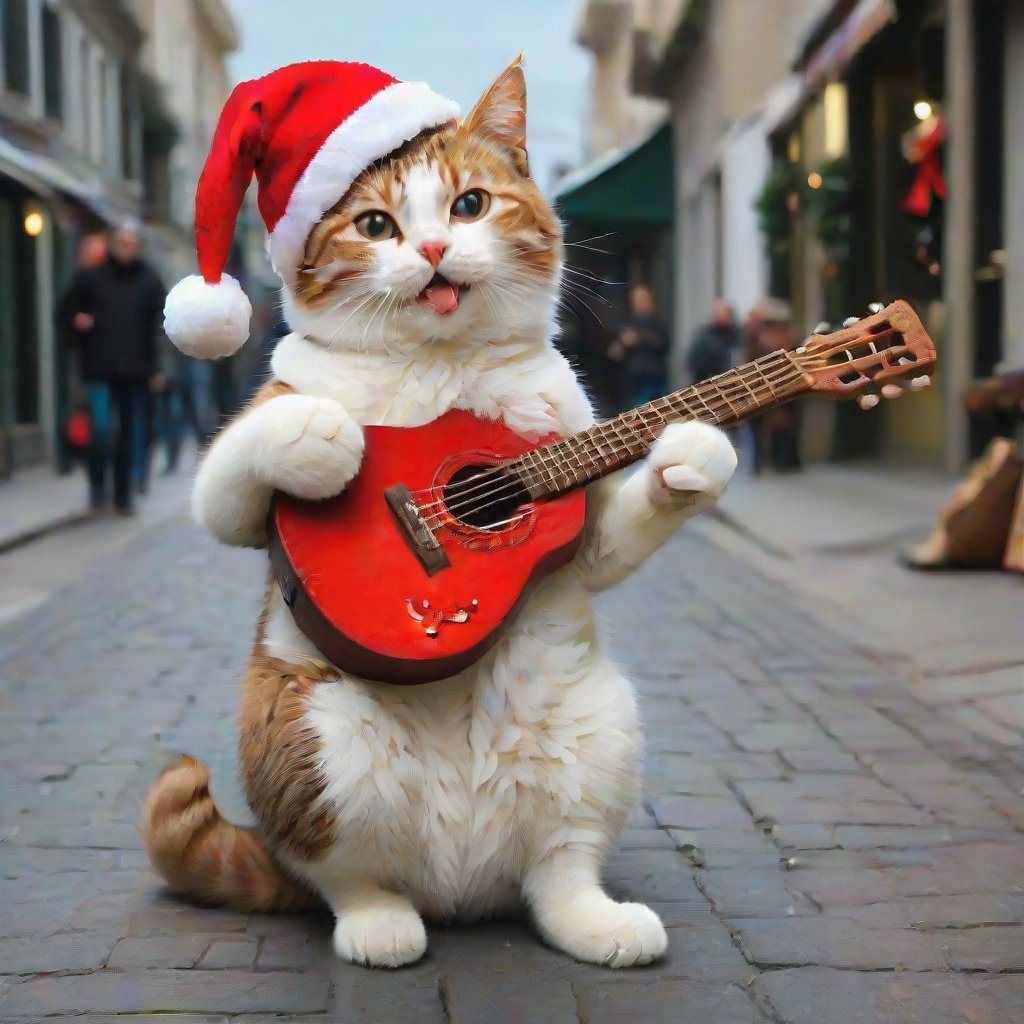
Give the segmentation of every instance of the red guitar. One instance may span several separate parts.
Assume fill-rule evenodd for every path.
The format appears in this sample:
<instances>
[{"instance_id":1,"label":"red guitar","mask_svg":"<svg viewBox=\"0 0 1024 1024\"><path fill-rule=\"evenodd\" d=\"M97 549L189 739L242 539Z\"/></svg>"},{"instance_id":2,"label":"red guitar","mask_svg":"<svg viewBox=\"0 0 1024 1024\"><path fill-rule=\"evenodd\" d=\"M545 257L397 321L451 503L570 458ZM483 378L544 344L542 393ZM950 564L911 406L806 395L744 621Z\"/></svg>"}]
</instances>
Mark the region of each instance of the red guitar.
<instances>
[{"instance_id":1,"label":"red guitar","mask_svg":"<svg viewBox=\"0 0 1024 1024\"><path fill-rule=\"evenodd\" d=\"M367 427L361 472L339 497L314 504L278 494L271 512L270 554L283 594L300 628L336 667L370 680L418 685L448 677L472 664L491 647L533 583L572 560L583 534L585 503L583 485L641 459L667 423L694 418L725 426L807 393L836 398L860 396L895 379L929 374L936 362L934 346L913 310L899 301L833 335L814 336L793 352L779 351L693 387L666 396L570 437L530 443L500 423L455 410L419 428Z\"/></svg>"}]
</instances>

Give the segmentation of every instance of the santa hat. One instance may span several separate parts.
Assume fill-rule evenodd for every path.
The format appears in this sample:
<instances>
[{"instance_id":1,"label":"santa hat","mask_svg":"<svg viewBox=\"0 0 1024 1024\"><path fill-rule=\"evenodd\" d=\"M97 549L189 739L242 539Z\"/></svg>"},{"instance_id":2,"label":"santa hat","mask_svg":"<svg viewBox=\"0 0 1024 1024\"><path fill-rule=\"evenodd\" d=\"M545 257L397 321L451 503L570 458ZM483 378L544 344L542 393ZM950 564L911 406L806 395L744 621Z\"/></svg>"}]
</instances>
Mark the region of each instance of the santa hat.
<instances>
[{"instance_id":1,"label":"santa hat","mask_svg":"<svg viewBox=\"0 0 1024 1024\"><path fill-rule=\"evenodd\" d=\"M181 351L200 358L216 358L236 352L247 340L252 307L237 281L224 273L241 204L254 173L258 183L258 205L268 232L267 248L272 264L287 286L293 285L310 230L347 191L362 171L426 129L440 127L458 117L458 106L420 82L401 82L375 68L363 64L323 61L290 65L235 88L223 109L197 189L195 228L200 275L187 276L170 291L165 306L165 331Z\"/></svg>"}]
</instances>

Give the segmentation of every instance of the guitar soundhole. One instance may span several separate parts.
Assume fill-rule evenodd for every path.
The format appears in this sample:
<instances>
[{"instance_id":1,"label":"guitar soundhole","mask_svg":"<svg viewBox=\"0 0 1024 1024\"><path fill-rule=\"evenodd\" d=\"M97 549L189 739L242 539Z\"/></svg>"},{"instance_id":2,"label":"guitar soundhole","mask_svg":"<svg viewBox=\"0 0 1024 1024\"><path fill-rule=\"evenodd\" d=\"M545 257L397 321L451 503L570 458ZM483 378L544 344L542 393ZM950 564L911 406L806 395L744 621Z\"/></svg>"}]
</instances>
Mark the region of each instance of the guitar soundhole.
<instances>
[{"instance_id":1,"label":"guitar soundhole","mask_svg":"<svg viewBox=\"0 0 1024 1024\"><path fill-rule=\"evenodd\" d=\"M496 531L510 526L521 513L520 509L532 499L519 478L498 467L477 465L461 467L451 478L442 490L448 513L461 523L478 530Z\"/></svg>"}]
</instances>

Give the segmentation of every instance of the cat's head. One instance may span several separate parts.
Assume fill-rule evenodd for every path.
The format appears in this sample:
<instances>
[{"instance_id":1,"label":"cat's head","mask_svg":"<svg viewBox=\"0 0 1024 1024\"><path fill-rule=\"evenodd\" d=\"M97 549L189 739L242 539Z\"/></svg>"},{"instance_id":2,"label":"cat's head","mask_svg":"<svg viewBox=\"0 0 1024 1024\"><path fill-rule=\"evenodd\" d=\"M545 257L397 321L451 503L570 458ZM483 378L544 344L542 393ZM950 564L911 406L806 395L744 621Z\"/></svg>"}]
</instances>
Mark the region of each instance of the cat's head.
<instances>
[{"instance_id":1,"label":"cat's head","mask_svg":"<svg viewBox=\"0 0 1024 1024\"><path fill-rule=\"evenodd\" d=\"M528 172L525 132L526 116L525 81L518 59L503 72L462 122L423 133L362 173L341 200L330 209L310 232L294 287L286 295L286 314L292 327L331 347L375 352L454 340L471 344L545 332L553 314L560 281L562 246L560 224Z\"/></svg>"}]
</instances>

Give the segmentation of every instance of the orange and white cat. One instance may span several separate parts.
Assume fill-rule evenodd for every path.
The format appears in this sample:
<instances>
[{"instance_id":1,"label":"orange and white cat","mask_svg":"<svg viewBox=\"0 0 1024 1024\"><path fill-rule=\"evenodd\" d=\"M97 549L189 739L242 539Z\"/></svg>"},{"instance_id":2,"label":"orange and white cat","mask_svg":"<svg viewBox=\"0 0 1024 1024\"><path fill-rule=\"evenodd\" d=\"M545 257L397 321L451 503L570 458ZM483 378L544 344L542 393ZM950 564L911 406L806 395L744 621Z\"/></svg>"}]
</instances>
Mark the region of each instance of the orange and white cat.
<instances>
[{"instance_id":1,"label":"orange and white cat","mask_svg":"<svg viewBox=\"0 0 1024 1024\"><path fill-rule=\"evenodd\" d=\"M631 573L687 519L710 506L730 481L737 459L724 433L692 422L668 427L637 471L590 486L586 538L577 559L534 590L500 643L471 669L445 681L408 688L366 682L334 669L297 629L274 583L270 586L243 692L241 758L246 792L261 829L245 832L222 819L210 800L207 771L187 757L163 774L149 795L143 831L155 865L173 886L199 900L261 910L300 907L319 895L337 915L333 942L340 957L365 965L394 967L418 960L428 944L423 920L480 919L526 902L544 939L579 960L617 967L644 964L663 955L667 936L658 916L643 904L614 902L601 888L601 866L640 794L641 737L633 688L601 651L591 598ZM313 500L337 494L360 469L363 424L420 425L455 407L498 418L526 436L579 431L595 416L567 361L551 345L562 258L560 225L528 174L525 146L525 85L518 61L505 70L465 120L420 135L367 170L309 234L297 285L286 294L286 314L295 331L277 345L271 383L216 439L197 472L194 513L211 533L226 544L263 546L268 503L275 489Z\"/></svg>"}]
</instances>

